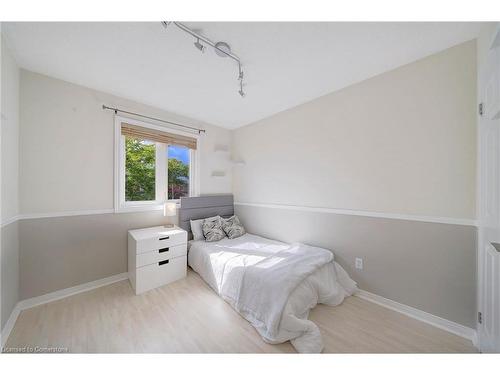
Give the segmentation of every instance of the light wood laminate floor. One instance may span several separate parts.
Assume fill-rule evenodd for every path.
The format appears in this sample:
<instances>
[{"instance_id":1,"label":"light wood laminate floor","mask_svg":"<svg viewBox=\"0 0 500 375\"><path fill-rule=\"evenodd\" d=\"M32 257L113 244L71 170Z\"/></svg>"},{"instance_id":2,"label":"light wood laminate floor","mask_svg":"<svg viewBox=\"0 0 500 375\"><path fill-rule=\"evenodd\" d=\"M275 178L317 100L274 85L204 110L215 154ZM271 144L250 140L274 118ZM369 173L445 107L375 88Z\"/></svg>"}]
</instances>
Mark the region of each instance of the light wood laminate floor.
<instances>
[{"instance_id":1,"label":"light wood laminate floor","mask_svg":"<svg viewBox=\"0 0 500 375\"><path fill-rule=\"evenodd\" d=\"M266 353L295 352L290 343L271 345L264 343L253 327L212 291L195 272L189 270L187 278L137 296L133 292L128 281L123 281L43 305L22 311L8 340L6 347L66 347L69 352L103 352L220 353ZM477 352L469 341L393 311L356 297L349 297L340 306L334 307L319 305L311 311L310 319L318 325L322 333L326 353L334 353Z\"/></svg>"}]
</instances>

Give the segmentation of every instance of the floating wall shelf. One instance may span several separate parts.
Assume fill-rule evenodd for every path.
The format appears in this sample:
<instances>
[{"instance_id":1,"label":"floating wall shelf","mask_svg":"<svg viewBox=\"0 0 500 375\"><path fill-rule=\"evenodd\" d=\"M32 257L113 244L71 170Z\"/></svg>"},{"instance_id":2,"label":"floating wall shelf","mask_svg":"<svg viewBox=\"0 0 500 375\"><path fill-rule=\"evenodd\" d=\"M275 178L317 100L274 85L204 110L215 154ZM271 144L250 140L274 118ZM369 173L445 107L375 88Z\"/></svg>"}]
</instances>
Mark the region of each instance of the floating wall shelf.
<instances>
[{"instance_id":1,"label":"floating wall shelf","mask_svg":"<svg viewBox=\"0 0 500 375\"><path fill-rule=\"evenodd\" d=\"M225 171L213 171L211 175L213 177L225 177L226 174Z\"/></svg>"},{"instance_id":2,"label":"floating wall shelf","mask_svg":"<svg viewBox=\"0 0 500 375\"><path fill-rule=\"evenodd\" d=\"M219 153L229 153L230 151L228 147L226 146L215 146L214 151L214 152Z\"/></svg>"}]
</instances>

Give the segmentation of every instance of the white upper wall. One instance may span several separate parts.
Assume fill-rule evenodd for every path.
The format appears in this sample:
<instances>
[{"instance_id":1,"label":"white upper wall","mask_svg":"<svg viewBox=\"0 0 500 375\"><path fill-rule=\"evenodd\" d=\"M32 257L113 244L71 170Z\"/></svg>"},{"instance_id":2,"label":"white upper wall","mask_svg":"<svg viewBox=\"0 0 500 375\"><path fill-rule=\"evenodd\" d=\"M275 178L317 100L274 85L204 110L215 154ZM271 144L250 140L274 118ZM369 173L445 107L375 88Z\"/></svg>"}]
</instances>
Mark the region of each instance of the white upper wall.
<instances>
[{"instance_id":1,"label":"white upper wall","mask_svg":"<svg viewBox=\"0 0 500 375\"><path fill-rule=\"evenodd\" d=\"M21 69L20 130L20 145L22 152L20 156L20 210L22 214L45 213L80 210L100 210L113 208L114 145L113 138L114 125L112 112L102 110L102 104L173 121L202 127L207 130L206 135L202 136L200 151L200 194L225 193L231 192L231 169L224 156L213 152L216 146L230 147L231 137L229 130L174 115L164 111L70 83ZM226 177L211 177L213 170L227 170Z\"/></svg>"},{"instance_id":2,"label":"white upper wall","mask_svg":"<svg viewBox=\"0 0 500 375\"><path fill-rule=\"evenodd\" d=\"M475 41L460 45L299 106L234 131L233 138L233 150L236 158L240 158L247 164L234 169L233 188L236 202L283 204L470 219L475 217L476 145L476 62Z\"/></svg>"},{"instance_id":3,"label":"white upper wall","mask_svg":"<svg viewBox=\"0 0 500 375\"><path fill-rule=\"evenodd\" d=\"M1 221L4 222L16 216L19 211L18 188L19 164L19 69L3 37L1 40Z\"/></svg>"}]
</instances>

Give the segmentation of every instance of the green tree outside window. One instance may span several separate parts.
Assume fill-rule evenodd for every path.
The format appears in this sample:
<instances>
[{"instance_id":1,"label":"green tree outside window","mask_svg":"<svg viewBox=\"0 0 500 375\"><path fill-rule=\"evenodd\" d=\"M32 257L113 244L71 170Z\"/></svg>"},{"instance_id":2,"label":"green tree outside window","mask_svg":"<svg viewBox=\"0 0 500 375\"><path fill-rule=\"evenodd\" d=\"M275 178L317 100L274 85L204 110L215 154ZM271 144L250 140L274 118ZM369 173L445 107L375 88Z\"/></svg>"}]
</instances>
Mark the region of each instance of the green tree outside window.
<instances>
[{"instance_id":1,"label":"green tree outside window","mask_svg":"<svg viewBox=\"0 0 500 375\"><path fill-rule=\"evenodd\" d=\"M185 147L173 145L168 145L168 199L178 199L184 196L189 196L189 149Z\"/></svg>"},{"instance_id":2,"label":"green tree outside window","mask_svg":"<svg viewBox=\"0 0 500 375\"><path fill-rule=\"evenodd\" d=\"M156 145L153 143L132 138L126 137L125 151L126 155L125 172L125 201L155 201L155 174Z\"/></svg>"}]
</instances>

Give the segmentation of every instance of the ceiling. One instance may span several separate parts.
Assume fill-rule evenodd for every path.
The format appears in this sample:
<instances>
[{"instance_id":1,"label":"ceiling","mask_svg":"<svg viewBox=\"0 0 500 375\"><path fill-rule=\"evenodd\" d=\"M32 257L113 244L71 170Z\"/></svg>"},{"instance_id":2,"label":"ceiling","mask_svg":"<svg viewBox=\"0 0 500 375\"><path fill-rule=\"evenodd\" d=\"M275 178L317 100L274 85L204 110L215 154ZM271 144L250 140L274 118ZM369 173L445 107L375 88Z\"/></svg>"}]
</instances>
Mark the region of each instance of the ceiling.
<instances>
[{"instance_id":1,"label":"ceiling","mask_svg":"<svg viewBox=\"0 0 500 375\"><path fill-rule=\"evenodd\" d=\"M222 22L184 23L214 41L227 41L244 65L246 98L238 96L237 66L232 59L218 57L210 47L202 55L193 45L194 39L174 26L164 29L160 23L26 23L2 23L2 30L19 65L26 69L127 98L175 113L227 128L234 128L245 125L321 96L474 38L478 35L481 23L278 23L228 23Z\"/></svg>"}]
</instances>

